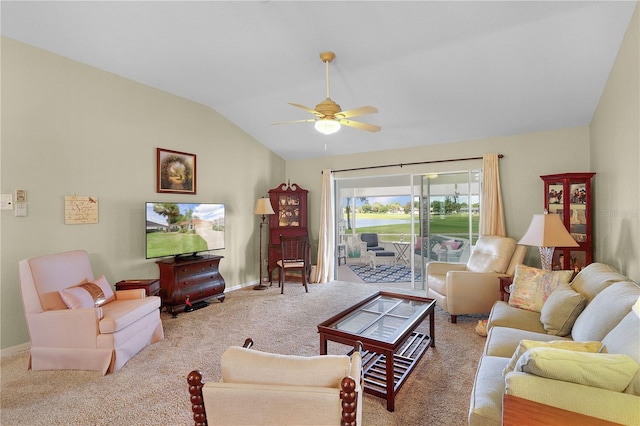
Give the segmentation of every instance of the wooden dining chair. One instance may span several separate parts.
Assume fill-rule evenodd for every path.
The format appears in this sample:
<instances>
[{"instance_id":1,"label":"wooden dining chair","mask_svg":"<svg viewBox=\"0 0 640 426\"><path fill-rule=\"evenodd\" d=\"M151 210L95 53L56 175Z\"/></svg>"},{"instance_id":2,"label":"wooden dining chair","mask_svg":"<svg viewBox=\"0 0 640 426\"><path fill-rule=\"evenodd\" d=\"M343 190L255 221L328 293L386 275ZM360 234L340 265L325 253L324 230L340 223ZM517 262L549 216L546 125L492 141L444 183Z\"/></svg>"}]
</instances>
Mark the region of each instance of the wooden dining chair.
<instances>
[{"instance_id":1,"label":"wooden dining chair","mask_svg":"<svg viewBox=\"0 0 640 426\"><path fill-rule=\"evenodd\" d=\"M308 278L310 274L309 255L309 246L308 235L296 236L286 236L280 235L281 253L281 259L277 263L279 270L279 284L281 288L281 293L284 293L284 286L285 276L287 271L300 271L303 285L308 294Z\"/></svg>"}]
</instances>

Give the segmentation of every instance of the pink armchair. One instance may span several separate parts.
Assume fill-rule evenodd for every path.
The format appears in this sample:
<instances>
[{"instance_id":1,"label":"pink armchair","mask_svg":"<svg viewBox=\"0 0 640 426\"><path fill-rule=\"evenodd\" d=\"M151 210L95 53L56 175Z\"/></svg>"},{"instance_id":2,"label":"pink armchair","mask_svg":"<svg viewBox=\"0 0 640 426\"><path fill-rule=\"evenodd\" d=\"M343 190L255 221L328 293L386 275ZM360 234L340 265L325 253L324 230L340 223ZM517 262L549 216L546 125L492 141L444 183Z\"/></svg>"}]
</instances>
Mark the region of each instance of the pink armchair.
<instances>
[{"instance_id":1,"label":"pink armchair","mask_svg":"<svg viewBox=\"0 0 640 426\"><path fill-rule=\"evenodd\" d=\"M19 262L20 282L26 319L31 341L29 368L36 370L76 369L100 371L104 374L118 370L132 357L146 346L164 338L163 329L159 314L160 298L156 296L145 297L145 289L116 291L113 295L109 285L103 277L95 280L87 252L79 250L27 259ZM73 309L66 307L70 297L61 298L61 290L72 288L71 292L84 297L79 286L88 283L100 283L107 301L99 307L86 307L79 303Z\"/></svg>"}]
</instances>

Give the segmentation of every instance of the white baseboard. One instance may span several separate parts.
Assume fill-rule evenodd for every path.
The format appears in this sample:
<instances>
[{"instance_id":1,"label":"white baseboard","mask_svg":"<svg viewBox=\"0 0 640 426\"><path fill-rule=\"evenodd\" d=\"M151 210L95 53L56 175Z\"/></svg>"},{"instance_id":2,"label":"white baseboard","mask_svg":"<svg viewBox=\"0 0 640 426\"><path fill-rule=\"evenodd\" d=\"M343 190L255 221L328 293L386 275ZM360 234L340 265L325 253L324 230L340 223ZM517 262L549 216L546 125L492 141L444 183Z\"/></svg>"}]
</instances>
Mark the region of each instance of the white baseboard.
<instances>
[{"instance_id":1,"label":"white baseboard","mask_svg":"<svg viewBox=\"0 0 640 426\"><path fill-rule=\"evenodd\" d=\"M225 286L225 293L232 291L241 289L245 287L252 287L258 284L258 281L256 280L251 282L237 285L231 287Z\"/></svg>"},{"instance_id":2,"label":"white baseboard","mask_svg":"<svg viewBox=\"0 0 640 426\"><path fill-rule=\"evenodd\" d=\"M4 357L13 355L23 351L31 349L30 348L30 342L29 342L27 343L26 343L14 346L0 350L0 357Z\"/></svg>"}]
</instances>

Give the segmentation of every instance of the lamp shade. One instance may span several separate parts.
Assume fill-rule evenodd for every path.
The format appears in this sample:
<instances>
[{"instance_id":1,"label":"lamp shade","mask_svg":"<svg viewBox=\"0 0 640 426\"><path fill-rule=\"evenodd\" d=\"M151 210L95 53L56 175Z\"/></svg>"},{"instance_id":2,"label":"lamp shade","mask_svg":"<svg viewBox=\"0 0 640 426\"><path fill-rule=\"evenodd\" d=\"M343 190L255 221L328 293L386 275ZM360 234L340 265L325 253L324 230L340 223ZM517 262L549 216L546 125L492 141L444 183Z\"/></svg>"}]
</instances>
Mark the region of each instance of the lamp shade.
<instances>
[{"instance_id":1,"label":"lamp shade","mask_svg":"<svg viewBox=\"0 0 640 426\"><path fill-rule=\"evenodd\" d=\"M569 233L563 223L558 214L546 214L535 214L524 236L520 239L519 244L530 246L543 247L578 247L579 245Z\"/></svg>"},{"instance_id":2,"label":"lamp shade","mask_svg":"<svg viewBox=\"0 0 640 426\"><path fill-rule=\"evenodd\" d=\"M317 131L326 135L329 135L337 132L340 130L341 126L339 122L329 118L324 118L316 121L314 126Z\"/></svg>"},{"instance_id":3,"label":"lamp shade","mask_svg":"<svg viewBox=\"0 0 640 426\"><path fill-rule=\"evenodd\" d=\"M254 214L259 215L268 215L275 214L271 204L270 199L266 198L262 197L264 198L259 198L256 202L255 208L254 210Z\"/></svg>"}]
</instances>

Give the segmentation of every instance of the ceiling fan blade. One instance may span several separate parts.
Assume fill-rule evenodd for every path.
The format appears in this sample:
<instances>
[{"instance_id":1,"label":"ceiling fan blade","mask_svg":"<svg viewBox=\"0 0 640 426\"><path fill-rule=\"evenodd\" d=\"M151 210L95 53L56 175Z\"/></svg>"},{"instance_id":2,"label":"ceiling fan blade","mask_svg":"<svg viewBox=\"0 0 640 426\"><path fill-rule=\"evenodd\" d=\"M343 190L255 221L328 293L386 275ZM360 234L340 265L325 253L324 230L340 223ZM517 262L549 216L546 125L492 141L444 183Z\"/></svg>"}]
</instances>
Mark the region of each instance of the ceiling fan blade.
<instances>
[{"instance_id":1,"label":"ceiling fan blade","mask_svg":"<svg viewBox=\"0 0 640 426\"><path fill-rule=\"evenodd\" d=\"M288 124L292 123L309 122L314 122L318 120L314 119L300 119L302 120L297 120L282 122L272 123L272 125Z\"/></svg>"},{"instance_id":2,"label":"ceiling fan blade","mask_svg":"<svg viewBox=\"0 0 640 426\"><path fill-rule=\"evenodd\" d=\"M381 130L380 126L364 123L349 120L343 119L339 119L340 124L356 128L361 130L365 130L371 132L377 132Z\"/></svg>"},{"instance_id":3,"label":"ceiling fan blade","mask_svg":"<svg viewBox=\"0 0 640 426\"><path fill-rule=\"evenodd\" d=\"M300 104L294 103L289 102L289 104L295 107L300 108L304 110L321 118L325 117L324 116L324 114L305 106Z\"/></svg>"},{"instance_id":4,"label":"ceiling fan blade","mask_svg":"<svg viewBox=\"0 0 640 426\"><path fill-rule=\"evenodd\" d=\"M335 117L340 119L353 117L370 114L378 113L378 109L372 106L364 106L362 107L346 111L342 111L336 114L335 113Z\"/></svg>"}]
</instances>

